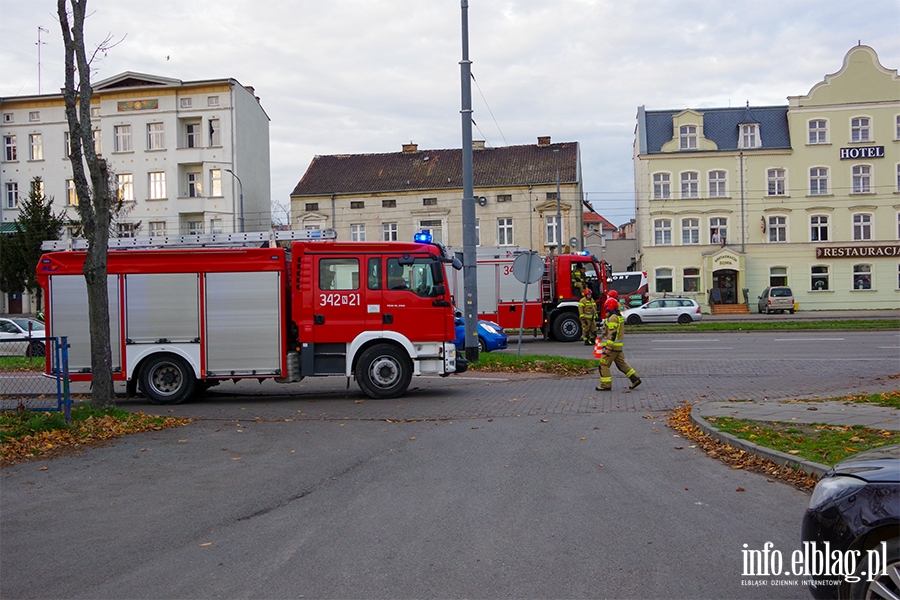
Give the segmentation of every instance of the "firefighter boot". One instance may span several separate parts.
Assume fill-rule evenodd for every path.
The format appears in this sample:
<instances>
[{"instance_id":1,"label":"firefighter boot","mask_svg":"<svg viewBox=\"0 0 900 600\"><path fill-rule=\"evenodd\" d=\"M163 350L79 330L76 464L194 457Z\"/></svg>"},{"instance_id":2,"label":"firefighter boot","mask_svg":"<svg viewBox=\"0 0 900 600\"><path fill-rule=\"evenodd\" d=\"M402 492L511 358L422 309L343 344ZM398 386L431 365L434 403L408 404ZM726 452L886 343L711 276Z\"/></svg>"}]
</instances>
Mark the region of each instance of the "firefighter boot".
<instances>
[{"instance_id":1,"label":"firefighter boot","mask_svg":"<svg viewBox=\"0 0 900 600\"><path fill-rule=\"evenodd\" d=\"M634 389L639 386L642 382L640 378L635 374L634 374L630 376L631 383L632 382L629 389Z\"/></svg>"}]
</instances>

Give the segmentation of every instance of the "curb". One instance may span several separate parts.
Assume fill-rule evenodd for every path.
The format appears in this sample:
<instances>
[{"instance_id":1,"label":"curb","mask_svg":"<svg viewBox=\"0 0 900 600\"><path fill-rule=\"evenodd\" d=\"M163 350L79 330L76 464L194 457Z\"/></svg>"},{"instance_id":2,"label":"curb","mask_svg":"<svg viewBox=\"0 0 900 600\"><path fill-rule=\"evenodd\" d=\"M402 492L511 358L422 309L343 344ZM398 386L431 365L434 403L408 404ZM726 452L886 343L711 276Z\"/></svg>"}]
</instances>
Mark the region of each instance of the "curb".
<instances>
[{"instance_id":1,"label":"curb","mask_svg":"<svg viewBox=\"0 0 900 600\"><path fill-rule=\"evenodd\" d=\"M699 413L699 404L694 404L691 409L690 417L692 422L696 425L705 433L716 440L754 455L771 461L777 464L802 471L810 475L814 475L821 478L824 474L831 470L830 466L803 459L744 440L730 434L721 431L710 425Z\"/></svg>"}]
</instances>

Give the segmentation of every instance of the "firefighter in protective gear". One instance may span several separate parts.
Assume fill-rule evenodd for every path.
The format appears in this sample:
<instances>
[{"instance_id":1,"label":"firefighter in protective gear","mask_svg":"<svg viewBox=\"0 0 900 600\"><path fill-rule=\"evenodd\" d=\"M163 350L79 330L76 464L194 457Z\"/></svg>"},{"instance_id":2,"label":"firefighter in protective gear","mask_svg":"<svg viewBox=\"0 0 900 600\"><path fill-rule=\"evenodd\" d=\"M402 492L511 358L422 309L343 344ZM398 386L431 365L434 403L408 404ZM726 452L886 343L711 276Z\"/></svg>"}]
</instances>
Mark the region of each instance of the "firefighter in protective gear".
<instances>
[{"instance_id":1,"label":"firefighter in protective gear","mask_svg":"<svg viewBox=\"0 0 900 600\"><path fill-rule=\"evenodd\" d=\"M573 296L577 298L581 298L585 290L586 278L586 274L583 265L580 263L576 263L571 275L571 284Z\"/></svg>"},{"instance_id":2,"label":"firefighter in protective gear","mask_svg":"<svg viewBox=\"0 0 900 600\"><path fill-rule=\"evenodd\" d=\"M603 356L600 360L600 386L594 389L601 391L607 391L612 389L612 378L610 365L613 364L632 381L630 387L632 390L641 384L641 380L634 369L629 366L625 360L623 348L624 328L625 324L620 312L618 303L615 298L608 298L604 305L607 316L605 321L607 336L603 343Z\"/></svg>"},{"instance_id":3,"label":"firefighter in protective gear","mask_svg":"<svg viewBox=\"0 0 900 600\"><path fill-rule=\"evenodd\" d=\"M597 306L592 296L592 292L589 288L584 291L584 295L580 300L578 306L583 335L583 340L585 345L592 345L597 334L596 318L598 313Z\"/></svg>"}]
</instances>

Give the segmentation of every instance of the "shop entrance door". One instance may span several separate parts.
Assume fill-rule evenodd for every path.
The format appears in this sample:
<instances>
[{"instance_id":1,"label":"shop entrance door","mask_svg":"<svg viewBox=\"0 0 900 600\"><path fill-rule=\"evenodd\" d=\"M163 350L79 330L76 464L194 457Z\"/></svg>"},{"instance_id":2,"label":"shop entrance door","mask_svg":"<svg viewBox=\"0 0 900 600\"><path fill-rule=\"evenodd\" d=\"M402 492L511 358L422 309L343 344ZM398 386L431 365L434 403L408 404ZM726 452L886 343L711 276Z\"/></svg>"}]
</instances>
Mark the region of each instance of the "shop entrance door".
<instances>
[{"instance_id":1,"label":"shop entrance door","mask_svg":"<svg viewBox=\"0 0 900 600\"><path fill-rule=\"evenodd\" d=\"M713 272L713 290L712 297L716 300L716 304L738 304L737 285L737 271L733 270L725 269Z\"/></svg>"}]
</instances>

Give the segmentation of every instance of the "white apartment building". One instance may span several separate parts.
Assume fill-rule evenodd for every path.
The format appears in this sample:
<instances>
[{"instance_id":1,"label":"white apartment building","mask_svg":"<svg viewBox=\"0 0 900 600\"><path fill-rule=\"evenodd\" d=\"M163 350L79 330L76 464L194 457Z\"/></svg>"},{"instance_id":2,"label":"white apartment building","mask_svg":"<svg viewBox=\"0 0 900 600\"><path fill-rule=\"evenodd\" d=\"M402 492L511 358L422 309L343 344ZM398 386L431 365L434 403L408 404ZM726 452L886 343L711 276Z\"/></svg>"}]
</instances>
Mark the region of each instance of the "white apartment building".
<instances>
[{"instance_id":1,"label":"white apartment building","mask_svg":"<svg viewBox=\"0 0 900 600\"><path fill-rule=\"evenodd\" d=\"M269 141L269 119L253 89L231 79L187 81L131 72L126 72L93 84L91 108L95 150L107 160L124 207L116 217L114 235L121 237L221 233L264 230L271 228ZM69 136L62 93L0 98L0 193L0 232L9 232L19 216L18 202L27 196L35 177L40 177L44 195L53 197L55 212L65 211L70 219L78 221L72 168L68 157ZM5 296L1 312L15 312ZM27 295L23 306L28 313Z\"/></svg>"}]
</instances>

